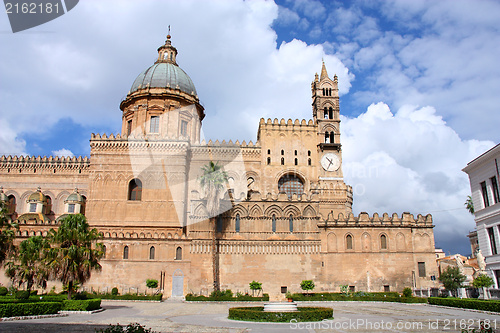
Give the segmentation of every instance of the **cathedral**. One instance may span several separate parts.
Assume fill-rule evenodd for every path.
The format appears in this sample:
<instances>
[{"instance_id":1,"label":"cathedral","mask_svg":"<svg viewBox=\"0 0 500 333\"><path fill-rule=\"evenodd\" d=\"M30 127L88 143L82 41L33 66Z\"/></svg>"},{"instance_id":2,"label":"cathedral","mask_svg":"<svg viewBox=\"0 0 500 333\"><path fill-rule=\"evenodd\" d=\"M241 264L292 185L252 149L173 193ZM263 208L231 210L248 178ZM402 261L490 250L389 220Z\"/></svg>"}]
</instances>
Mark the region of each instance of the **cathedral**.
<instances>
[{"instance_id":1,"label":"cathedral","mask_svg":"<svg viewBox=\"0 0 500 333\"><path fill-rule=\"evenodd\" d=\"M173 46L169 35L164 45L158 47L158 57L154 64L138 75L120 106L122 113L121 133L114 134L91 134L90 157L52 157L0 156L0 200L7 202L9 217L19 223L18 241L34 235L44 235L68 214L84 213L90 225L102 232L105 255L101 261L102 271L93 273L85 288L103 291L116 287L122 292L144 291L146 279L157 279L166 297L210 293L213 284L212 237L215 232L221 288L244 293L252 280L261 282L263 291L278 300L286 292L300 292L301 280L314 280L316 292L338 292L341 285L347 285L353 291L402 291L403 287L428 288L436 286L436 267L432 215L360 213L356 216L352 214L353 190L343 180L338 81L336 74L331 79L323 62L320 75L316 73L311 84L312 120L260 119L256 142L202 141L200 133L205 113L192 80L177 64L177 49ZM217 163L228 176L219 197L220 208L213 217L207 208L208 190L201 185L200 178L210 161ZM9 280L1 273L0 284L9 285Z\"/></svg>"}]
</instances>

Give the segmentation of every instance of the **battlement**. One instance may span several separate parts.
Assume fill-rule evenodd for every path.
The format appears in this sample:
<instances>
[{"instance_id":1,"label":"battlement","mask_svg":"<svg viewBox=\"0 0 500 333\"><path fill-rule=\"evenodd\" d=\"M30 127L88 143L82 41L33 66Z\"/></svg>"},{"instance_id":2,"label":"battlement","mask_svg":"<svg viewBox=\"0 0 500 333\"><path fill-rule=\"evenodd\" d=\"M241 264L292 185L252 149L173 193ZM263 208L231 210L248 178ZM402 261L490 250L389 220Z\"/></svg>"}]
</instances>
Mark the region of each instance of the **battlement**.
<instances>
[{"instance_id":1,"label":"battlement","mask_svg":"<svg viewBox=\"0 0 500 333\"><path fill-rule=\"evenodd\" d=\"M88 169L90 165L90 159L86 156L72 157L36 156L4 156L6 155L0 157L0 169L8 169L9 173L11 168L13 169L84 169Z\"/></svg>"},{"instance_id":2,"label":"battlement","mask_svg":"<svg viewBox=\"0 0 500 333\"><path fill-rule=\"evenodd\" d=\"M385 213L380 217L378 213L374 213L371 217L367 212L361 212L357 217L351 213L346 216L340 212L336 218L333 213L329 214L326 219L318 223L318 227L322 227L327 228L327 227L344 226L385 226L389 225L394 226L410 226L433 227L432 215L428 214L424 216L422 214L418 214L416 218L412 214L405 212L399 217L397 213L393 213L390 217L389 213Z\"/></svg>"},{"instance_id":3,"label":"battlement","mask_svg":"<svg viewBox=\"0 0 500 333\"><path fill-rule=\"evenodd\" d=\"M273 120L270 118L267 119L267 121L263 118L261 118L259 123L259 127L271 125L272 126L278 125L279 126L314 126L314 122L310 119L306 121L305 119L300 120L298 119L293 120L291 119L286 120L283 118L279 121L277 117Z\"/></svg>"}]
</instances>

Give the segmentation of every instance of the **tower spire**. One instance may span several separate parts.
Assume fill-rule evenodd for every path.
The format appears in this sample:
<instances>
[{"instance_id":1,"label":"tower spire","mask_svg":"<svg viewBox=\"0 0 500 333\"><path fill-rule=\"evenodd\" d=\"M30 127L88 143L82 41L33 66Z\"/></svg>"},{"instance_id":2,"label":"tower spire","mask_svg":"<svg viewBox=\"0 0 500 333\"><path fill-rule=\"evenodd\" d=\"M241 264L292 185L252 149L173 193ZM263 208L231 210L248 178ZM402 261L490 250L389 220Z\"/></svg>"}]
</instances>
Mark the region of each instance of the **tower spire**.
<instances>
[{"instance_id":1,"label":"tower spire","mask_svg":"<svg viewBox=\"0 0 500 333\"><path fill-rule=\"evenodd\" d=\"M321 81L325 78L328 78L328 76L326 68L324 61L322 61L322 68L320 77L320 81Z\"/></svg>"}]
</instances>

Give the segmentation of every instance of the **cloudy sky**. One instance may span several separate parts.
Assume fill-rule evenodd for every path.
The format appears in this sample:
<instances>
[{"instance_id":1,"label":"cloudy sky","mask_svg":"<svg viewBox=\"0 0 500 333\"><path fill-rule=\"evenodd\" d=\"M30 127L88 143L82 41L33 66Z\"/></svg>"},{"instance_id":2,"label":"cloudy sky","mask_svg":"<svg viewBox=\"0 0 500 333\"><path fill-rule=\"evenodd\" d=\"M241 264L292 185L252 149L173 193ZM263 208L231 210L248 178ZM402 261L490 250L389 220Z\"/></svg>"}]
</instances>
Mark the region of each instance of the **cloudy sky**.
<instances>
[{"instance_id":1,"label":"cloudy sky","mask_svg":"<svg viewBox=\"0 0 500 333\"><path fill-rule=\"evenodd\" d=\"M89 133L119 133L121 124L120 101L125 97L136 76L156 60L156 48L164 43L168 25L172 27L172 41L179 51L177 62L192 78L207 113L203 127L206 139L255 140L259 118L311 119L310 84L324 59L330 75L338 74L341 95L342 135L345 180L355 188L354 212L433 213L436 245L448 252L470 254L467 232L475 228L473 218L462 205L470 191L467 175L460 171L471 160L500 141L500 111L500 2L483 0L401 1L222 1L113 1L82 0L75 8L61 17L36 28L12 34L6 13L0 16L0 155L89 155Z\"/></svg>"}]
</instances>

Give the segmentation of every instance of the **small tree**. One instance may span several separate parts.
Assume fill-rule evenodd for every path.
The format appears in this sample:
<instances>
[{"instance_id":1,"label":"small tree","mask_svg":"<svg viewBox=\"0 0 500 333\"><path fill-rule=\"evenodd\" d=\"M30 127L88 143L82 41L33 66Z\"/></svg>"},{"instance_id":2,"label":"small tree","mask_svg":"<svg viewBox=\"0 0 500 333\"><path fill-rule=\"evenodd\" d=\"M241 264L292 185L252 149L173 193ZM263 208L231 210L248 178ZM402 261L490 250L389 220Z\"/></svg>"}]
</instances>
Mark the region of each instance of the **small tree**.
<instances>
[{"instance_id":1,"label":"small tree","mask_svg":"<svg viewBox=\"0 0 500 333\"><path fill-rule=\"evenodd\" d=\"M315 287L315 285L313 281L311 280L303 280L300 285L302 290L307 291L313 290Z\"/></svg>"},{"instance_id":2,"label":"small tree","mask_svg":"<svg viewBox=\"0 0 500 333\"><path fill-rule=\"evenodd\" d=\"M252 296L254 296L255 289L256 290L261 290L262 288L262 283L257 282L255 281L251 281L253 282L249 283L249 286L252 291Z\"/></svg>"},{"instance_id":3,"label":"small tree","mask_svg":"<svg viewBox=\"0 0 500 333\"><path fill-rule=\"evenodd\" d=\"M406 286L403 290L403 297L413 297L413 293L411 288L407 287Z\"/></svg>"},{"instance_id":4,"label":"small tree","mask_svg":"<svg viewBox=\"0 0 500 333\"><path fill-rule=\"evenodd\" d=\"M146 286L149 288L154 289L158 287L158 280L154 279L147 279L146 282Z\"/></svg>"},{"instance_id":5,"label":"small tree","mask_svg":"<svg viewBox=\"0 0 500 333\"><path fill-rule=\"evenodd\" d=\"M466 279L464 275L460 273L460 269L458 267L454 267L448 266L441 274L439 278L439 279L443 284L446 290L450 291L454 294L458 288L462 287L463 283Z\"/></svg>"},{"instance_id":6,"label":"small tree","mask_svg":"<svg viewBox=\"0 0 500 333\"><path fill-rule=\"evenodd\" d=\"M485 274L480 274L480 275L476 277L472 284L474 288L480 288L484 287L486 288L491 287L494 283L493 279L489 276Z\"/></svg>"},{"instance_id":7,"label":"small tree","mask_svg":"<svg viewBox=\"0 0 500 333\"><path fill-rule=\"evenodd\" d=\"M24 283L26 283L26 288L29 292L35 284L45 289L48 278L48 271L45 262L45 258L46 252L50 249L50 245L47 239L41 236L33 236L21 242L18 249L13 254L12 261L7 262L6 267L6 275L12 280L13 284L18 284L19 287Z\"/></svg>"}]
</instances>

